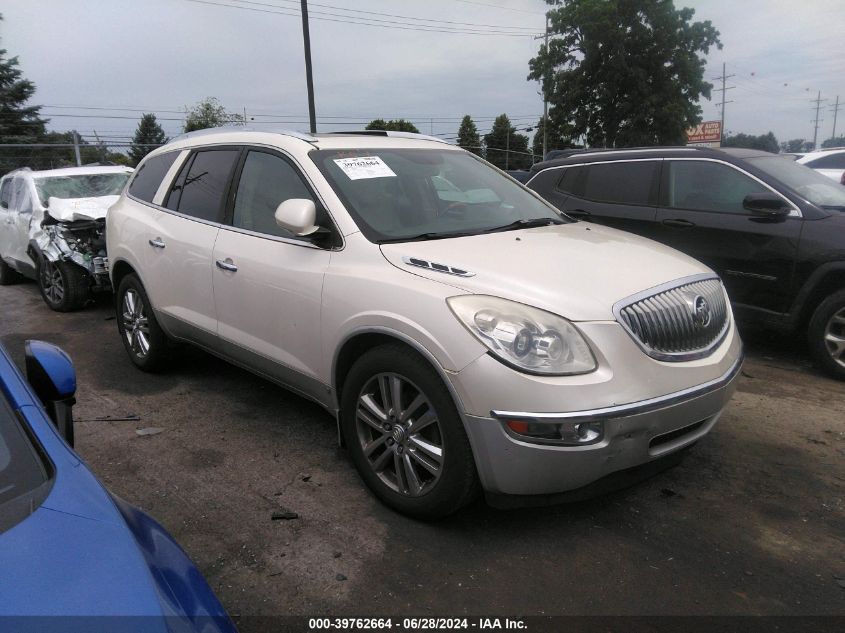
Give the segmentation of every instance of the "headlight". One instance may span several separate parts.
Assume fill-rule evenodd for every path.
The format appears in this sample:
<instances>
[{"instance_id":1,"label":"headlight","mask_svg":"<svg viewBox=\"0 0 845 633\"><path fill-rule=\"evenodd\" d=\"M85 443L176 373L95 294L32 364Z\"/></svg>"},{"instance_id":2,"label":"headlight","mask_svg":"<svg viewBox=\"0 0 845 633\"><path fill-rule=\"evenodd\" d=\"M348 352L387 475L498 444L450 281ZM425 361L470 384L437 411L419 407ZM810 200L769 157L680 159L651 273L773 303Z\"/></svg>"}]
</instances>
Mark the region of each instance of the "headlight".
<instances>
[{"instance_id":1,"label":"headlight","mask_svg":"<svg viewBox=\"0 0 845 633\"><path fill-rule=\"evenodd\" d=\"M565 375L587 373L595 370L597 365L589 346L577 329L566 319L545 311L512 301L485 295L467 295L448 298L446 303L464 326L505 363L527 372L548 375Z\"/></svg>"}]
</instances>

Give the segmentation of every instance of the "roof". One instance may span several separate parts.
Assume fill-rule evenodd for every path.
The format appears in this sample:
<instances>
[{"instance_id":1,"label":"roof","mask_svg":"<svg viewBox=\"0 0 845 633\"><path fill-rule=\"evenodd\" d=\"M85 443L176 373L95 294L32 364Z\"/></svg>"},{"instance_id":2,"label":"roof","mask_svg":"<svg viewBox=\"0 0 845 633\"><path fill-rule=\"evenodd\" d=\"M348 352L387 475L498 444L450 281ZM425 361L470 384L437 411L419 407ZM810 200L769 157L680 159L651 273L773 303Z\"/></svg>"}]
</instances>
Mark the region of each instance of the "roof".
<instances>
[{"instance_id":1,"label":"roof","mask_svg":"<svg viewBox=\"0 0 845 633\"><path fill-rule=\"evenodd\" d=\"M564 150L553 159L537 163L531 168L534 173L550 167L570 164L582 160L589 162L611 158L683 157L696 156L704 158L723 158L727 155L733 158L747 158L774 155L763 151L740 148L716 148L693 146L654 146L650 147L577 149Z\"/></svg>"},{"instance_id":2,"label":"roof","mask_svg":"<svg viewBox=\"0 0 845 633\"><path fill-rule=\"evenodd\" d=\"M448 147L457 148L436 137L414 133L378 130L363 130L314 134L281 128L269 128L257 129L244 126L236 126L232 125L195 131L175 137L165 147L170 148L187 147L196 145L195 141L200 140L210 143L278 142L282 140L295 140L306 143L320 149L341 149L371 147L430 147L433 142Z\"/></svg>"}]
</instances>

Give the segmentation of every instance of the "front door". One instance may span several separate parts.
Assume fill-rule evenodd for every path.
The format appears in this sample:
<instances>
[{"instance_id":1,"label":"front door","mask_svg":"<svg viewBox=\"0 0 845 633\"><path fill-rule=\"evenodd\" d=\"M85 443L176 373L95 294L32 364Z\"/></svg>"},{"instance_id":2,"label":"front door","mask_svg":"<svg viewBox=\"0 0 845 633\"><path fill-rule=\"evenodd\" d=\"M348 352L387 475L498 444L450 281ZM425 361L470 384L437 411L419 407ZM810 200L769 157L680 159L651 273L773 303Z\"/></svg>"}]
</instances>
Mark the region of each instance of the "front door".
<instances>
[{"instance_id":1,"label":"front door","mask_svg":"<svg viewBox=\"0 0 845 633\"><path fill-rule=\"evenodd\" d=\"M314 200L316 205L320 205L294 164L285 157L271 150L248 150L242 161L228 226L221 228L214 250L213 286L220 344L224 352L238 361L318 400L325 399L326 391L319 377L322 284L332 253L328 248L298 237L276 225L274 213L279 204L288 199L302 198ZM318 223L324 227L330 225L327 216L318 212Z\"/></svg>"},{"instance_id":2,"label":"front door","mask_svg":"<svg viewBox=\"0 0 845 633\"><path fill-rule=\"evenodd\" d=\"M660 207L658 214L661 241L701 261L716 271L722 279L732 302L738 305L782 313L788 309L792 283L793 265L800 236L802 220L797 210L791 216L776 218L760 217L743 208L743 200L747 194L774 192L767 185L731 164L713 160L689 159L666 159Z\"/></svg>"}]
</instances>

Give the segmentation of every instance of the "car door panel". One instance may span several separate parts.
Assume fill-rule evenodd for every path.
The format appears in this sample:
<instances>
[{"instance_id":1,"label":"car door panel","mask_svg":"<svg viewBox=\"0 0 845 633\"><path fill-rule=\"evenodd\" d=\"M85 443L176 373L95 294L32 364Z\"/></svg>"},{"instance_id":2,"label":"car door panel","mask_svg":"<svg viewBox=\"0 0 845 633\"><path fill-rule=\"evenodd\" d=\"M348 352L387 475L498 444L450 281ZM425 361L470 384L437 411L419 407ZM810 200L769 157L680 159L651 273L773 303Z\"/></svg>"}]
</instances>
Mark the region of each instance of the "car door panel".
<instances>
[{"instance_id":1,"label":"car door panel","mask_svg":"<svg viewBox=\"0 0 845 633\"><path fill-rule=\"evenodd\" d=\"M324 402L328 392L318 379L322 286L332 252L291 234L276 224L274 213L280 202L294 198L316 200L295 164L286 157L275 152L253 149L245 154L235 179L236 185L226 226L221 228L214 250L213 286L220 341L227 355L313 398ZM317 223L327 226L325 216Z\"/></svg>"},{"instance_id":2,"label":"car door panel","mask_svg":"<svg viewBox=\"0 0 845 633\"><path fill-rule=\"evenodd\" d=\"M743 209L742 200L748 193L771 192L769 187L729 164L716 161L667 159L663 187L665 193L658 214L660 231L659 240L701 261L712 268L722 277L732 302L778 312L787 310L793 279L793 269L803 222L798 215L774 218L756 216Z\"/></svg>"}]
</instances>

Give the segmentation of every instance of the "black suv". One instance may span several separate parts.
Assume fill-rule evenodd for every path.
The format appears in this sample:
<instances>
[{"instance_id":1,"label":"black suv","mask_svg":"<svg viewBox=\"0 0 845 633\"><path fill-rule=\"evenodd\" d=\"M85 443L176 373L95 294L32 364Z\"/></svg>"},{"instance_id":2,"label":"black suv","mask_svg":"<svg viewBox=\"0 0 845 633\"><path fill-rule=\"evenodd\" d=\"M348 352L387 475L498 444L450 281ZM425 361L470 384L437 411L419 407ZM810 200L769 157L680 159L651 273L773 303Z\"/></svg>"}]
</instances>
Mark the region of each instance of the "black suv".
<instances>
[{"instance_id":1,"label":"black suv","mask_svg":"<svg viewBox=\"0 0 845 633\"><path fill-rule=\"evenodd\" d=\"M668 147L615 150L571 150L561 157L535 164L527 185L570 216L626 230L672 246L706 263L723 278L738 318L793 332L807 330L811 354L832 375L845 381L845 187L788 158L756 150Z\"/></svg>"}]
</instances>

